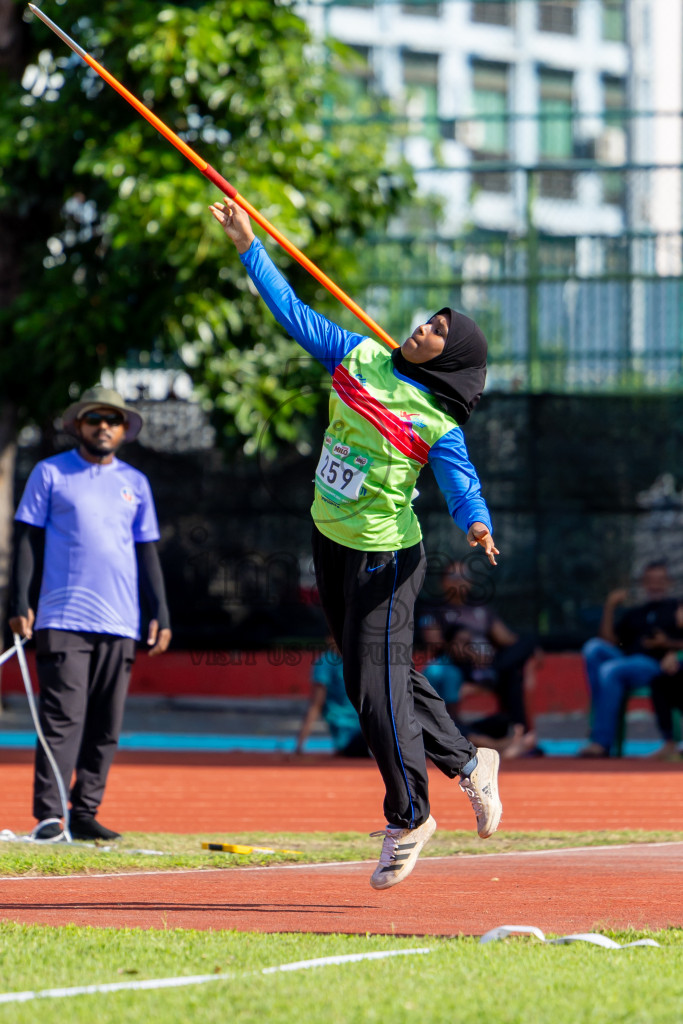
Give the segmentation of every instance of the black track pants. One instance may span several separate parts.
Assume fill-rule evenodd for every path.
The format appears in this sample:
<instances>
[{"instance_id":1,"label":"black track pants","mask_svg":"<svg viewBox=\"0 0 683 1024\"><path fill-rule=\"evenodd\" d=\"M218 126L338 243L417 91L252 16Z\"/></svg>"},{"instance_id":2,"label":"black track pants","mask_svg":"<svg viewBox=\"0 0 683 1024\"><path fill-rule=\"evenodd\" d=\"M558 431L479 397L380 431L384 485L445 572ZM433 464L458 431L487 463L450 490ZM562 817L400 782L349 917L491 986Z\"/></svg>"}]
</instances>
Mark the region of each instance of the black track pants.
<instances>
[{"instance_id":1,"label":"black track pants","mask_svg":"<svg viewBox=\"0 0 683 1024\"><path fill-rule=\"evenodd\" d=\"M128 685L136 647L133 639L94 633L49 629L36 630L36 659L39 684L39 717L43 731L68 791L75 770L76 778L71 794L72 813L94 817L102 799L108 774L118 743ZM34 783L34 815L39 821L49 817L61 817L62 810L57 783L42 747L37 744Z\"/></svg>"},{"instance_id":2,"label":"black track pants","mask_svg":"<svg viewBox=\"0 0 683 1024\"><path fill-rule=\"evenodd\" d=\"M362 552L332 542L314 527L313 552L319 596L332 634L342 655L345 686L350 700L358 712L362 733L377 762L386 788L384 811L388 823L405 828L417 827L429 817L428 783L425 754L450 778L454 778L477 751L453 724L442 699L412 664L414 605L424 579L425 559L422 544L396 551Z\"/></svg>"},{"instance_id":3,"label":"black track pants","mask_svg":"<svg viewBox=\"0 0 683 1024\"><path fill-rule=\"evenodd\" d=\"M675 707L683 711L683 674L679 672L673 675L662 674L654 678L651 683L652 699L658 725L663 739L667 742L671 742L674 737L673 717L672 712Z\"/></svg>"},{"instance_id":4,"label":"black track pants","mask_svg":"<svg viewBox=\"0 0 683 1024\"><path fill-rule=\"evenodd\" d=\"M525 732L530 728L526 711L524 691L524 667L533 654L536 645L533 637L523 636L510 646L499 649L493 662L497 680L493 687L500 700L503 711L508 717L511 725L523 725Z\"/></svg>"}]
</instances>

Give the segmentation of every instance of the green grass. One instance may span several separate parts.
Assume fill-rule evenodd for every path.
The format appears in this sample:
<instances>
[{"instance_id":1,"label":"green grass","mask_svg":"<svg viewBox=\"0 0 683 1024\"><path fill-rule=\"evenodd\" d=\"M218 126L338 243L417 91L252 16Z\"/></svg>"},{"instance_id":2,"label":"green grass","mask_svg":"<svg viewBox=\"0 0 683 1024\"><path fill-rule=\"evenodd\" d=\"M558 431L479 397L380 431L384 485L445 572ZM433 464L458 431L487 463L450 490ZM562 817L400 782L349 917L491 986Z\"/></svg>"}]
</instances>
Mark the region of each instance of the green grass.
<instances>
[{"instance_id":1,"label":"green grass","mask_svg":"<svg viewBox=\"0 0 683 1024\"><path fill-rule=\"evenodd\" d=\"M95 849L94 845L70 847L64 844L39 846L26 844L0 843L0 876L86 874L91 873L204 868L228 868L249 864L340 861L376 859L380 847L378 839L371 839L364 833L273 833L253 832L227 835L127 834L114 850ZM629 843L683 841L683 832L624 830L609 832L538 832L526 833L502 832L483 842L471 831L438 831L425 849L423 856L438 856L458 854L486 854L527 850L555 849L580 846L599 846ZM246 856L208 852L201 849L202 841L225 842L300 850L302 854L252 855ZM135 853L135 849L150 849L163 852L164 856L151 856Z\"/></svg>"},{"instance_id":2,"label":"green grass","mask_svg":"<svg viewBox=\"0 0 683 1024\"><path fill-rule=\"evenodd\" d=\"M389 1021L393 1024L566 1024L678 1024L683 1014L683 930L669 930L658 933L607 933L621 943L648 935L661 943L661 949L605 950L582 944L556 948L522 937L481 946L476 939L395 939L385 936L271 935L222 932L117 930L69 927L59 928L0 924L0 988L2 992L214 973L224 977L216 983L170 990L97 994L0 1006L0 1024L63 1024L122 1024L229 1021L233 1024L288 1024L292 1021L339 1024ZM323 967L294 973L261 975L263 967L328 955L428 946L430 954Z\"/></svg>"}]
</instances>

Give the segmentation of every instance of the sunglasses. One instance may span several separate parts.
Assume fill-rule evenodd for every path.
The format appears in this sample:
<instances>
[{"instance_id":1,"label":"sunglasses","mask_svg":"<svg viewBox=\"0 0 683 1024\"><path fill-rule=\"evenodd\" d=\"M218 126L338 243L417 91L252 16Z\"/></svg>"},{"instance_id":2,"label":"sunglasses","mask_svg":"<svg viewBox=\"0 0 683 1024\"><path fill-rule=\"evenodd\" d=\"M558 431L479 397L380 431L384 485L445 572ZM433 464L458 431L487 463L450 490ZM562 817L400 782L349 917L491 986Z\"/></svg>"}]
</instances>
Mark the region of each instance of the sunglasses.
<instances>
[{"instance_id":1,"label":"sunglasses","mask_svg":"<svg viewBox=\"0 0 683 1024\"><path fill-rule=\"evenodd\" d=\"M116 412L106 413L102 413L95 411L91 411L84 414L81 419L85 424L92 427L97 426L102 422L106 423L109 426L119 426L125 423L125 417L120 413Z\"/></svg>"}]
</instances>

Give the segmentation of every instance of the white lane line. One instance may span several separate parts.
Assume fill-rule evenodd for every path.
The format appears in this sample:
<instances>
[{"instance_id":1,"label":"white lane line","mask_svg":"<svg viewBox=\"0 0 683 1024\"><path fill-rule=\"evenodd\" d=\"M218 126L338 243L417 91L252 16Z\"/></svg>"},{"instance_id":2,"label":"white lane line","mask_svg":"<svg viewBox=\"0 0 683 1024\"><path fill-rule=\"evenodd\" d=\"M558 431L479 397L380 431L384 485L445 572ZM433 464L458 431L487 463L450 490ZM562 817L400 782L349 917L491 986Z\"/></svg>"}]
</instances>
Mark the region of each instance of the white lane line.
<instances>
[{"instance_id":1,"label":"white lane line","mask_svg":"<svg viewBox=\"0 0 683 1024\"><path fill-rule=\"evenodd\" d=\"M507 851L495 853L459 854L424 856L421 862L451 860L459 862L466 860L488 861L493 859L517 857L559 855L559 854L592 852L605 853L615 850L631 850L683 846L683 841L618 844L606 846L563 847L554 849L523 851ZM294 870L329 868L340 868L362 866L375 863L374 859L365 861L345 861L311 864L289 864L244 866L232 869L239 872L272 871L277 869Z\"/></svg>"},{"instance_id":2,"label":"white lane line","mask_svg":"<svg viewBox=\"0 0 683 1024\"><path fill-rule=\"evenodd\" d=\"M234 974L219 975L211 974L123 982L95 985L4 993L0 994L0 1004L31 1001L36 999L63 998L81 995L113 993L125 990L146 990L170 988L205 984L211 982L233 980L238 976ZM263 975L304 970L318 967L403 956L430 953L430 948L422 948L381 951L333 956L293 962L265 968L258 972L249 972Z\"/></svg>"},{"instance_id":3,"label":"white lane line","mask_svg":"<svg viewBox=\"0 0 683 1024\"><path fill-rule=\"evenodd\" d=\"M343 869L347 867L357 867L376 863L374 860L260 865L226 868L205 868L128 871L103 873L38 876L34 875L10 876L0 876L0 883L9 882L31 882L85 879L122 878L142 876L197 874L222 874L227 870L240 873L263 871L272 872L276 870L297 871L305 871L325 869ZM616 850L633 850L683 847L683 841L660 841L662 842L617 844L601 846L562 847L543 850L519 851L509 851L494 853L460 854L425 856L423 860L435 861L452 860L461 861L518 857L541 856L590 852L605 853Z\"/></svg>"}]
</instances>

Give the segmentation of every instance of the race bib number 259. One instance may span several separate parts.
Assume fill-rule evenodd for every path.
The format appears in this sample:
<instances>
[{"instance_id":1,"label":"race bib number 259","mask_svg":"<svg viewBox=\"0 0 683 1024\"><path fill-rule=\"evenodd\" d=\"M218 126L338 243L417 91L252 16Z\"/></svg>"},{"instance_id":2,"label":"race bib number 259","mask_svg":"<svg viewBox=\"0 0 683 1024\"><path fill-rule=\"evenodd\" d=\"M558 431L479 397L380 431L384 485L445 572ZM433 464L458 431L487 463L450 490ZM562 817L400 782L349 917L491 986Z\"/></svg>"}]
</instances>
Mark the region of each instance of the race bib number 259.
<instances>
[{"instance_id":1,"label":"race bib number 259","mask_svg":"<svg viewBox=\"0 0 683 1024\"><path fill-rule=\"evenodd\" d=\"M326 435L320 458L316 470L316 483L322 493L337 504L358 500L372 460L362 452L338 441L330 435Z\"/></svg>"}]
</instances>

